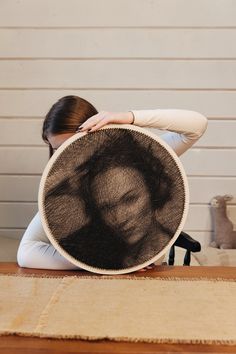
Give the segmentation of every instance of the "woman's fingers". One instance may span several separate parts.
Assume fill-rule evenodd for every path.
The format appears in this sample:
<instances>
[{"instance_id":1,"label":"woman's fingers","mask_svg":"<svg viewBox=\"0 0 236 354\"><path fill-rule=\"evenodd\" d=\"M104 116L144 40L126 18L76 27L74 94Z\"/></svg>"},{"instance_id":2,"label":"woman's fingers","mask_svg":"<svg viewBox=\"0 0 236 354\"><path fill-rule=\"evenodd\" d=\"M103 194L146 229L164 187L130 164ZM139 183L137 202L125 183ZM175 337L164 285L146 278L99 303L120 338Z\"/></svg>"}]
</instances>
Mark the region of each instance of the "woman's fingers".
<instances>
[{"instance_id":1,"label":"woman's fingers","mask_svg":"<svg viewBox=\"0 0 236 354\"><path fill-rule=\"evenodd\" d=\"M147 265L147 269L153 269L155 267L155 263L150 264L148 267Z\"/></svg>"},{"instance_id":2,"label":"woman's fingers","mask_svg":"<svg viewBox=\"0 0 236 354\"><path fill-rule=\"evenodd\" d=\"M153 263L148 266L137 271L139 272L143 272L147 270L152 269L155 267L155 264Z\"/></svg>"},{"instance_id":3,"label":"woman's fingers","mask_svg":"<svg viewBox=\"0 0 236 354\"><path fill-rule=\"evenodd\" d=\"M112 121L112 113L102 111L86 120L80 127L78 127L77 131L82 132L86 131L90 131L98 129Z\"/></svg>"},{"instance_id":4,"label":"woman's fingers","mask_svg":"<svg viewBox=\"0 0 236 354\"><path fill-rule=\"evenodd\" d=\"M148 269L145 268L143 268L137 271L138 272L144 272Z\"/></svg>"},{"instance_id":5,"label":"woman's fingers","mask_svg":"<svg viewBox=\"0 0 236 354\"><path fill-rule=\"evenodd\" d=\"M101 128L106 125L111 123L120 124L129 124L133 123L134 117L133 119L133 114L131 111L127 112L110 112L102 111L97 114L93 116L88 119L79 127L78 126L77 132L83 132L87 131L88 132L92 132Z\"/></svg>"},{"instance_id":6,"label":"woman's fingers","mask_svg":"<svg viewBox=\"0 0 236 354\"><path fill-rule=\"evenodd\" d=\"M92 132L101 128L109 123L109 120L106 118L105 118L99 122L91 128L90 127L89 132Z\"/></svg>"}]
</instances>

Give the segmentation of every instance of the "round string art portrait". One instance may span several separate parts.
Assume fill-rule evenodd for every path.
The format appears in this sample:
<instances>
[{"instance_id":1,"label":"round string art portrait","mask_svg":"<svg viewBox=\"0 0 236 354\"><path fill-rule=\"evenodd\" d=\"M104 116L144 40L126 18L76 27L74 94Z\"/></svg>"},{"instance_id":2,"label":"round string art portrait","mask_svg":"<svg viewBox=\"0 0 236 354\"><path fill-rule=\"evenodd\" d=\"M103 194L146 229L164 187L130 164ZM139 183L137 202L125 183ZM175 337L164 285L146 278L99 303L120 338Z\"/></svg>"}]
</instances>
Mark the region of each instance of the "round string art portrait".
<instances>
[{"instance_id":1,"label":"round string art portrait","mask_svg":"<svg viewBox=\"0 0 236 354\"><path fill-rule=\"evenodd\" d=\"M48 238L61 255L77 266L96 273L105 274L117 274L126 273L143 268L160 258L172 245L181 231L185 221L188 207L188 190L185 174L177 156L161 139L143 128L125 124L121 126L112 124L90 134L84 133L77 133L63 143L50 159L45 169L41 180L39 192L39 210L43 226Z\"/></svg>"}]
</instances>

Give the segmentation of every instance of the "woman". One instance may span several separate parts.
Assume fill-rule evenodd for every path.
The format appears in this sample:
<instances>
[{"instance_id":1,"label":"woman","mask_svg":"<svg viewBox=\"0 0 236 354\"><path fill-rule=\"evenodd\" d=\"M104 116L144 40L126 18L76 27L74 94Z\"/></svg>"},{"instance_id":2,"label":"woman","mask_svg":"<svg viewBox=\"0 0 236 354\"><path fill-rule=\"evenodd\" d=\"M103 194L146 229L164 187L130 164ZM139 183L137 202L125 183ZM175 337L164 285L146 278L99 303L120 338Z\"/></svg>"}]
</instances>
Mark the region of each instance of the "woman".
<instances>
[{"instance_id":1,"label":"woman","mask_svg":"<svg viewBox=\"0 0 236 354\"><path fill-rule=\"evenodd\" d=\"M175 152L179 156L191 147L202 135L206 129L207 125L207 118L198 112L188 110L174 109L136 110L118 113L102 111L98 113L94 106L87 101L77 96L67 96L62 98L52 106L45 119L43 126L42 136L44 140L49 146L49 151L50 157L61 144L78 131L92 133L107 124L113 123L118 124L134 124L140 126L157 128L161 130L168 130L168 132L162 135L162 138ZM18 250L17 257L18 264L23 267L47 269L79 269L59 254L50 243L44 231L40 220L39 213L37 213L25 231Z\"/></svg>"}]
</instances>

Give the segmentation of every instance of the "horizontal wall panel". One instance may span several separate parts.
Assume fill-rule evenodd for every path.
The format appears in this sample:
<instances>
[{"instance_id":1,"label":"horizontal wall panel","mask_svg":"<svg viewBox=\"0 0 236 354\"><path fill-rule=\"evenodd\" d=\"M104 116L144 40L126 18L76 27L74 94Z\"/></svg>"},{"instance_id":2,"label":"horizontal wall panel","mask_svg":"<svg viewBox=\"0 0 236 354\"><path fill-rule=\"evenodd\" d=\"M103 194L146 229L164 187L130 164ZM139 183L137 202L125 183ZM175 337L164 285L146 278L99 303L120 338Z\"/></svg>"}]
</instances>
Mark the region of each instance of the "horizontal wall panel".
<instances>
[{"instance_id":1,"label":"horizontal wall panel","mask_svg":"<svg viewBox=\"0 0 236 354\"><path fill-rule=\"evenodd\" d=\"M43 121L42 119L22 119L18 118L12 119L7 118L3 119L0 118L0 145L34 145L45 146L45 142L42 140L41 133ZM236 141L235 137L236 127L236 119L228 121L227 120L221 121L217 121L209 120L208 127L205 133L200 139L194 146L197 147L206 147L210 148L215 147L236 147ZM149 128L149 130L160 136L163 134L163 131L156 129ZM24 131L24 134L19 133Z\"/></svg>"},{"instance_id":2,"label":"horizontal wall panel","mask_svg":"<svg viewBox=\"0 0 236 354\"><path fill-rule=\"evenodd\" d=\"M42 119L2 119L0 117L0 145L37 145L46 146L41 136L42 126Z\"/></svg>"},{"instance_id":3,"label":"horizontal wall panel","mask_svg":"<svg viewBox=\"0 0 236 354\"><path fill-rule=\"evenodd\" d=\"M41 177L39 176L0 176L0 201L37 201L38 195L38 190Z\"/></svg>"},{"instance_id":4,"label":"horizontal wall panel","mask_svg":"<svg viewBox=\"0 0 236 354\"><path fill-rule=\"evenodd\" d=\"M2 238L18 239L18 241L22 237L25 230L25 228L21 229L6 229L2 228L1 230L0 228L0 240L2 236Z\"/></svg>"},{"instance_id":5,"label":"horizontal wall panel","mask_svg":"<svg viewBox=\"0 0 236 354\"><path fill-rule=\"evenodd\" d=\"M231 201L236 204L236 178L232 177L219 177L221 178L213 177L189 177L188 179L190 194L190 203L202 203L209 204L212 198L217 195L221 195L230 194L234 196L234 200ZM38 193L38 189L40 181L41 176L13 176L0 176L0 201L37 201Z\"/></svg>"},{"instance_id":6,"label":"horizontal wall panel","mask_svg":"<svg viewBox=\"0 0 236 354\"><path fill-rule=\"evenodd\" d=\"M177 58L236 58L236 46L232 46L232 43L236 42L236 29L162 29L129 29L125 28L115 29L97 29L88 28L84 29L0 29L0 58L90 58L166 58L170 57ZM70 45L75 42L77 45Z\"/></svg>"},{"instance_id":7,"label":"horizontal wall panel","mask_svg":"<svg viewBox=\"0 0 236 354\"><path fill-rule=\"evenodd\" d=\"M226 149L222 150L198 149L191 149L180 157L187 175L203 176L201 175L230 176L236 176L236 164L233 162L236 161L236 150ZM48 156L48 151L47 147L0 147L0 173L9 174L38 174L42 172L47 162Z\"/></svg>"},{"instance_id":8,"label":"horizontal wall panel","mask_svg":"<svg viewBox=\"0 0 236 354\"><path fill-rule=\"evenodd\" d=\"M190 205L188 216L186 222L184 226L184 230L195 231L212 231L213 229L212 221L211 217L210 206L204 205ZM228 216L232 222L236 225L236 205L229 205L227 209Z\"/></svg>"},{"instance_id":9,"label":"horizontal wall panel","mask_svg":"<svg viewBox=\"0 0 236 354\"><path fill-rule=\"evenodd\" d=\"M26 26L41 27L65 26L69 27L76 26L80 27L85 26L140 26L208 26L235 26L236 10L236 3L232 0L197 0L157 0L159 1L135 0L98 0L43 0L39 1L25 0L2 0L1 5L0 20L1 26Z\"/></svg>"},{"instance_id":10,"label":"horizontal wall panel","mask_svg":"<svg viewBox=\"0 0 236 354\"><path fill-rule=\"evenodd\" d=\"M188 179L190 194L190 203L209 203L214 196L219 195L231 194L234 198L232 202L236 203L236 177L189 177Z\"/></svg>"},{"instance_id":11,"label":"horizontal wall panel","mask_svg":"<svg viewBox=\"0 0 236 354\"><path fill-rule=\"evenodd\" d=\"M200 242L202 248L205 247L209 246L212 241L214 236L213 237L213 232L209 231L191 231L184 229L185 232L190 234L191 237ZM191 255L194 256L194 254Z\"/></svg>"},{"instance_id":12,"label":"horizontal wall panel","mask_svg":"<svg viewBox=\"0 0 236 354\"><path fill-rule=\"evenodd\" d=\"M163 60L143 60L139 61L131 60L101 60L97 61L91 60L63 60L59 61L51 60L2 60L0 63L0 88L85 88L130 89L134 88L139 89L162 89L160 88L171 89L234 89L236 86L236 61L229 61L223 60L219 61L207 60L198 61L178 60L179 61Z\"/></svg>"},{"instance_id":13,"label":"horizontal wall panel","mask_svg":"<svg viewBox=\"0 0 236 354\"><path fill-rule=\"evenodd\" d=\"M236 147L236 141L235 137L236 127L236 119L234 120L208 120L208 125L207 129L202 137L195 143L193 147L203 147L212 148L216 147L219 148L224 147L222 148L229 147ZM149 129L158 135L162 135L160 134L164 133L157 129ZM0 123L1 125L1 120Z\"/></svg>"},{"instance_id":14,"label":"horizontal wall panel","mask_svg":"<svg viewBox=\"0 0 236 354\"><path fill-rule=\"evenodd\" d=\"M7 237L1 237L0 235L0 262L16 262L17 258L17 252L19 245L20 240L18 239L11 238Z\"/></svg>"},{"instance_id":15,"label":"horizontal wall panel","mask_svg":"<svg viewBox=\"0 0 236 354\"><path fill-rule=\"evenodd\" d=\"M30 222L38 210L37 205L37 203L0 203L0 228L25 228Z\"/></svg>"},{"instance_id":16,"label":"horizontal wall panel","mask_svg":"<svg viewBox=\"0 0 236 354\"><path fill-rule=\"evenodd\" d=\"M234 163L236 160L236 150L224 149L225 150L203 149L197 149L191 149L187 152L183 154L180 158L183 164L185 170L188 175L203 176L208 176L206 175L215 176L236 176L236 164Z\"/></svg>"},{"instance_id":17,"label":"horizontal wall panel","mask_svg":"<svg viewBox=\"0 0 236 354\"><path fill-rule=\"evenodd\" d=\"M0 203L0 228L22 228L26 227L37 211L37 203ZM196 231L211 231L212 227L210 213L210 207L206 205L191 205L189 211L188 217L183 230ZM236 224L236 205L230 205L228 208L228 212L231 220Z\"/></svg>"},{"instance_id":18,"label":"horizontal wall panel","mask_svg":"<svg viewBox=\"0 0 236 354\"><path fill-rule=\"evenodd\" d=\"M52 105L60 98L67 95L76 95L84 98L89 101L99 110L123 111L131 109L145 109L168 108L188 109L198 111L205 115L209 118L213 117L219 119L236 118L236 92L232 91L180 91L170 90L166 91L160 90L123 90L121 91L113 90L37 90L0 90L0 117L44 117Z\"/></svg>"},{"instance_id":19,"label":"horizontal wall panel","mask_svg":"<svg viewBox=\"0 0 236 354\"><path fill-rule=\"evenodd\" d=\"M219 148L222 147L236 147L236 140L235 136L236 130L236 118L235 120L229 121L225 120L219 121L209 121L208 123L208 127L204 134L199 140L196 144L195 146L202 147L206 147L210 148L215 147Z\"/></svg>"},{"instance_id":20,"label":"horizontal wall panel","mask_svg":"<svg viewBox=\"0 0 236 354\"><path fill-rule=\"evenodd\" d=\"M48 149L41 147L30 147L26 148L22 147L0 147L0 173L15 174L42 174L43 170L46 165L48 158Z\"/></svg>"}]
</instances>

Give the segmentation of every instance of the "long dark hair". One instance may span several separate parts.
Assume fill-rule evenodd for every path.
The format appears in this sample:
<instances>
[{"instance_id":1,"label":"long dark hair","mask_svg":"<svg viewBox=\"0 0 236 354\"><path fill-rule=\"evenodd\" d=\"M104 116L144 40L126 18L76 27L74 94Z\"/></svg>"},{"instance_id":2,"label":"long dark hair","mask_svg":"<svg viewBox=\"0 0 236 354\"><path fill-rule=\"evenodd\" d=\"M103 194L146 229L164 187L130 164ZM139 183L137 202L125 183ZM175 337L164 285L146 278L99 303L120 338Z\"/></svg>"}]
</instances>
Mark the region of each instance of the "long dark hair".
<instances>
[{"instance_id":1,"label":"long dark hair","mask_svg":"<svg viewBox=\"0 0 236 354\"><path fill-rule=\"evenodd\" d=\"M43 123L42 132L42 138L49 146L49 157L51 157L53 153L53 149L51 145L48 140L48 136L51 135L67 133L75 133L79 125L86 121L86 120L99 112L96 109L91 103L84 99L78 96L69 95L61 98L55 103L53 105L47 114Z\"/></svg>"}]
</instances>

